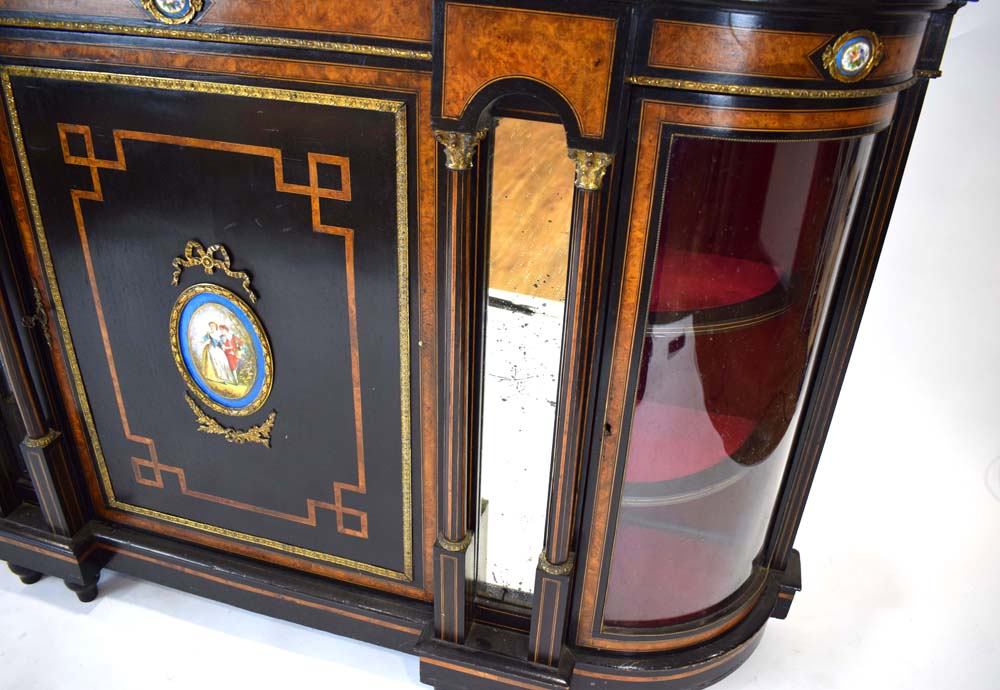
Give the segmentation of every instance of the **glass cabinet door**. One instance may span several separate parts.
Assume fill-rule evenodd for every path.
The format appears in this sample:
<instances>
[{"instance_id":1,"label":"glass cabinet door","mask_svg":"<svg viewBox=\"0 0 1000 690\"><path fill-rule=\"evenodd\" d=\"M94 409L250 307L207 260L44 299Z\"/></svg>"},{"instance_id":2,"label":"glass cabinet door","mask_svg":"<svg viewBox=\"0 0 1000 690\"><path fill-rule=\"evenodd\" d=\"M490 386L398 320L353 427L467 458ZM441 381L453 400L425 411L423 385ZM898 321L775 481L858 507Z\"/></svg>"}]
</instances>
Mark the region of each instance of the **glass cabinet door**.
<instances>
[{"instance_id":1,"label":"glass cabinet door","mask_svg":"<svg viewBox=\"0 0 1000 690\"><path fill-rule=\"evenodd\" d=\"M622 493L604 609L604 624L612 627L653 628L695 618L722 604L748 582L763 543L789 454L807 380L845 238L872 143L872 136L820 141L769 142L676 135L671 139L646 322L641 352Z\"/></svg>"},{"instance_id":2,"label":"glass cabinet door","mask_svg":"<svg viewBox=\"0 0 1000 690\"><path fill-rule=\"evenodd\" d=\"M24 427L15 403L14 396L8 385L6 373L0 363L0 481L6 481L13 485L20 479L24 480L20 483L26 487L30 485L27 480L28 474L23 458L18 449L18 445L25 437Z\"/></svg>"}]
</instances>

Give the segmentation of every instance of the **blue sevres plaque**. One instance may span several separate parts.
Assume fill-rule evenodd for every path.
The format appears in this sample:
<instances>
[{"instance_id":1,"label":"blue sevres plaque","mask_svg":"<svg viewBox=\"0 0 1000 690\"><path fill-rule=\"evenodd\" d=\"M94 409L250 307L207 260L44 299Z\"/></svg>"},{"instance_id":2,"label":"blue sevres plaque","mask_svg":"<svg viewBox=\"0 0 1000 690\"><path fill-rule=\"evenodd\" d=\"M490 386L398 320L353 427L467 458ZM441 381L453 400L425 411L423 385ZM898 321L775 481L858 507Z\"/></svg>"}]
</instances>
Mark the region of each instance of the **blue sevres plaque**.
<instances>
[{"instance_id":1,"label":"blue sevres plaque","mask_svg":"<svg viewBox=\"0 0 1000 690\"><path fill-rule=\"evenodd\" d=\"M205 405L216 411L235 416L249 415L259 409L268 398L273 380L273 359L268 339L257 317L248 305L230 291L212 284L199 284L188 288L181 293L172 310L170 320L171 347L176 365L192 393Z\"/></svg>"},{"instance_id":2,"label":"blue sevres plaque","mask_svg":"<svg viewBox=\"0 0 1000 690\"><path fill-rule=\"evenodd\" d=\"M881 61L884 55L884 46L881 41L872 31L860 30L842 34L823 54L823 64L834 78L842 82L857 82L867 77Z\"/></svg>"},{"instance_id":3,"label":"blue sevres plaque","mask_svg":"<svg viewBox=\"0 0 1000 690\"><path fill-rule=\"evenodd\" d=\"M143 7L156 19L164 23L175 24L188 23L203 6L203 0L143 0Z\"/></svg>"}]
</instances>

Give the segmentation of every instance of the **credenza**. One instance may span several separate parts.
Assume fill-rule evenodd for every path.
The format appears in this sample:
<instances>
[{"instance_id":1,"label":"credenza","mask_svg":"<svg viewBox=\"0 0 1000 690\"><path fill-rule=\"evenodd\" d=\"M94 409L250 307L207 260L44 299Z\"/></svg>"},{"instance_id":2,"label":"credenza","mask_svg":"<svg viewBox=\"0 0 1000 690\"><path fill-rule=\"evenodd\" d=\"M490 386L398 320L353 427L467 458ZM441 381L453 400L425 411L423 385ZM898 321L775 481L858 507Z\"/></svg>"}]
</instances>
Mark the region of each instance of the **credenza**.
<instances>
[{"instance_id":1,"label":"credenza","mask_svg":"<svg viewBox=\"0 0 1000 690\"><path fill-rule=\"evenodd\" d=\"M0 196L0 361L4 372L0 435L0 557L25 584L58 577L84 602L95 599L102 569L123 572L259 612L418 655L422 682L441 689L701 688L733 672L754 651L770 618L785 618L802 583L793 543L858 329L925 94L939 70L952 16L965 3L930 0L392 0L265 3L229 0L0 0L0 157L6 185Z\"/></svg>"}]
</instances>

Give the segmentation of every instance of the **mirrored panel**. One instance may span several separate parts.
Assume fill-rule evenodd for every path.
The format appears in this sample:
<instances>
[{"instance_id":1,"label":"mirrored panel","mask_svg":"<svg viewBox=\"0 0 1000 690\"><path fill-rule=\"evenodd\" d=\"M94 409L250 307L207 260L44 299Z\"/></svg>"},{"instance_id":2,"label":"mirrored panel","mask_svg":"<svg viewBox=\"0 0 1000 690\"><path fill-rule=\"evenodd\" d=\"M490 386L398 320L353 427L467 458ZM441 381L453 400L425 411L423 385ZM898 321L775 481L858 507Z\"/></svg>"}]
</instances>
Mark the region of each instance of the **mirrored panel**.
<instances>
[{"instance_id":1,"label":"mirrored panel","mask_svg":"<svg viewBox=\"0 0 1000 690\"><path fill-rule=\"evenodd\" d=\"M478 594L496 600L529 607L538 556L542 549L554 427L558 371L561 346L574 172L562 125L501 117L494 131L491 182L490 233L488 256L488 297L483 387L478 572Z\"/></svg>"}]
</instances>

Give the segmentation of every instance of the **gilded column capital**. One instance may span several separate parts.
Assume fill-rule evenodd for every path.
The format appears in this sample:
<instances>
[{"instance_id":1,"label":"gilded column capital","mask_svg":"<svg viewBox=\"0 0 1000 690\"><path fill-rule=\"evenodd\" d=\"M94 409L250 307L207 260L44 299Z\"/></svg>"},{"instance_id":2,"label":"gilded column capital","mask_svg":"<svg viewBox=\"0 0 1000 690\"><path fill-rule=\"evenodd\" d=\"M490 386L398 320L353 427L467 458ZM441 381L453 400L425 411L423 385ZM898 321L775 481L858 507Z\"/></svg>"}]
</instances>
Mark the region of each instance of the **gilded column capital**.
<instances>
[{"instance_id":1,"label":"gilded column capital","mask_svg":"<svg viewBox=\"0 0 1000 690\"><path fill-rule=\"evenodd\" d=\"M470 170L473 166L473 156L480 141L485 137L488 130L484 129L474 133L434 130L435 139L445 148L446 166L452 170Z\"/></svg>"},{"instance_id":2,"label":"gilded column capital","mask_svg":"<svg viewBox=\"0 0 1000 690\"><path fill-rule=\"evenodd\" d=\"M603 153L587 151L579 149L569 149L569 158L575 163L576 171L575 186L583 190L592 191L599 190L606 172L612 160L612 155Z\"/></svg>"}]
</instances>

